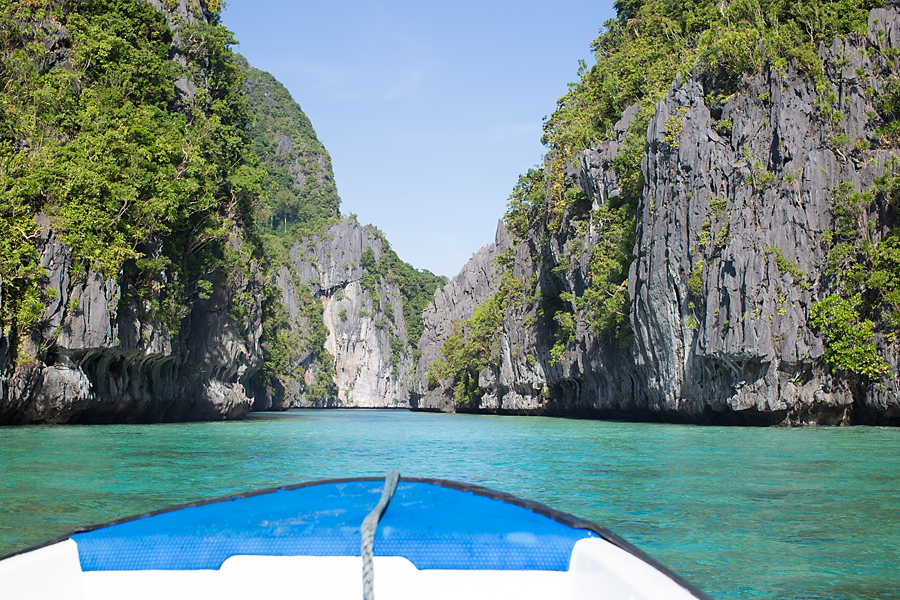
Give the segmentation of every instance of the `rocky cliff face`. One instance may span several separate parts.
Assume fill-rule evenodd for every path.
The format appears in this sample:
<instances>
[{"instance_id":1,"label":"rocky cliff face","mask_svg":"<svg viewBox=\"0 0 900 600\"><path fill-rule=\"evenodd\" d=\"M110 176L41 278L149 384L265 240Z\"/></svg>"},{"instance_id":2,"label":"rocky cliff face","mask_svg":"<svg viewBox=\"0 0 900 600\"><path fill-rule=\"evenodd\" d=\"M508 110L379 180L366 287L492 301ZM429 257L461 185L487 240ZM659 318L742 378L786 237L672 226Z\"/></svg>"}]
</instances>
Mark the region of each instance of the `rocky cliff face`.
<instances>
[{"instance_id":1,"label":"rocky cliff face","mask_svg":"<svg viewBox=\"0 0 900 600\"><path fill-rule=\"evenodd\" d=\"M830 231L834 229L835 205L842 183L860 191L872 189L875 179L891 169L892 152L880 149L875 130L881 123L876 104L885 81L876 76L887 71L883 50L900 47L900 20L894 8L872 10L866 38L819 47L827 84L824 93L794 64L782 70L770 68L741 82L739 90L718 107L708 105L710 78L699 74L686 82L677 77L647 129L634 259L628 279L632 342L623 344L595 335L584 318L576 318L562 355L551 355L560 327L541 317L540 296L549 292L565 301L583 296L589 279L590 249L603 233L604 223L591 220L586 231L579 231L568 212L558 229L537 228L516 246L511 272L519 281L533 281L534 296L509 304L493 345L497 357L478 374L478 400L465 405L453 398L452 381L427 382L428 363L419 362L412 405L424 409L584 415L713 423L782 424L900 423L897 345L878 334L875 343L890 365L890 374L873 381L826 365L822 335L810 325L810 306L827 295L835 280L828 267ZM470 317L474 305L499 289L500 277L492 273L487 256L501 254L509 242L500 240L475 256L430 309L419 349L433 363L454 322ZM625 111L614 138L582 152L565 172L595 207L622 193L613 165L633 111ZM898 221L889 204L875 202L872 213L861 223L875 245ZM821 109L826 99L834 113Z\"/></svg>"},{"instance_id":2,"label":"rocky cliff face","mask_svg":"<svg viewBox=\"0 0 900 600\"><path fill-rule=\"evenodd\" d=\"M252 405L244 386L261 365L260 332L260 304L262 280L256 265L226 281L211 282L209 297L198 300L180 322L178 331L153 314L150 298L135 300L133 287L127 277L107 278L94 271L74 276L69 249L56 239L47 221L42 219L41 264L48 272L47 288L53 300L48 304L38 327L22 343L15 363L8 338L4 338L0 363L0 424L144 422L241 418ZM239 299L245 303L243 321L235 316L234 305Z\"/></svg>"},{"instance_id":3,"label":"rocky cliff face","mask_svg":"<svg viewBox=\"0 0 900 600\"><path fill-rule=\"evenodd\" d=\"M425 310L423 316L424 330L418 346L421 353L411 386L410 407L427 410L453 411L454 405L451 392L443 386L430 386L428 382L428 368L441 357L441 349L444 342L453 331L455 325L469 318L476 307L497 290L497 285L500 276L496 259L513 241L500 223L493 243L480 249L463 268L459 274L454 277L441 289L436 291L433 302ZM490 401L484 398L484 405Z\"/></svg>"},{"instance_id":4,"label":"rocky cliff face","mask_svg":"<svg viewBox=\"0 0 900 600\"><path fill-rule=\"evenodd\" d=\"M251 67L242 57L238 57L238 63L246 77L244 92L254 116L254 122L251 127L252 148L269 174L269 183L273 190L264 210L258 213L258 223L265 232L297 239L307 233L303 223L319 218L332 219L339 217L339 201L329 154L318 139L311 122L285 87L270 74Z\"/></svg>"},{"instance_id":5,"label":"rocky cliff face","mask_svg":"<svg viewBox=\"0 0 900 600\"><path fill-rule=\"evenodd\" d=\"M247 233L240 223L242 213L232 205L221 213L230 223L220 230L222 237L199 244L222 241L217 264L192 281L175 281L182 271L166 269L163 256L156 272L136 267L134 260L119 262L119 268L108 275L83 255L76 261L71 247L62 241L47 213L39 213L33 218L34 236L23 232L44 275L35 294L43 300L43 313L25 328L18 328L14 318L6 322L0 338L0 424L146 422L238 418L247 413L252 403L244 386L262 365L260 341L263 278L256 259L251 258L242 237ZM206 24L206 3L150 1L174 30L168 57L203 81L214 67L208 61L190 65L188 45L179 35L180 26ZM40 75L55 69L72 70L73 35L57 20L69 16L60 2L51 27L49 21L39 26L52 33L42 45L46 51ZM175 88L169 108L174 113L189 112L198 86L186 73L171 82ZM162 256L164 233L132 242L141 257L152 261ZM9 291L11 282L0 279L0 305L17 300ZM90 81L73 81L71 103ZM223 253L238 257L231 266L221 266ZM38 154L40 147L28 148L27 138L18 146ZM26 22L17 24L26 33L35 28ZM113 223L130 208L127 200ZM169 231L185 224L168 222ZM173 292L188 287L187 293Z\"/></svg>"},{"instance_id":6,"label":"rocky cliff face","mask_svg":"<svg viewBox=\"0 0 900 600\"><path fill-rule=\"evenodd\" d=\"M676 82L649 128L636 258L630 278L638 369L645 376L648 406L694 414L712 411L777 421L833 423L895 421L900 415L896 349L879 335L875 341L891 363L891 375L869 383L827 367L823 360L823 343L807 322L811 305L828 291L829 275L827 233L834 229L833 217L839 186L849 184L856 190L869 190L892 157L891 151L865 148L878 146L876 101L884 81L872 75L883 70L873 49L900 45L900 26L895 9L876 9L870 14L868 39L857 43L839 40L819 51L830 86L825 95L816 91L812 81L794 68L781 73L772 68L752 79L746 92L725 103L720 113L705 106L702 81ZM875 244L898 221L887 206L881 206L862 227L870 227ZM679 148L664 145L666 122L673 114L684 115ZM817 107L828 92L837 97L841 119L830 123ZM686 283L699 263L703 272L701 293L693 293ZM717 124L729 120L734 124L726 136L717 133ZM835 143L840 134L866 144Z\"/></svg>"},{"instance_id":7,"label":"rocky cliff face","mask_svg":"<svg viewBox=\"0 0 900 600\"><path fill-rule=\"evenodd\" d=\"M413 348L409 347L400 288L393 281L371 272L384 257L387 245L381 233L371 226L362 226L351 219L326 227L325 233L294 245L290 253L291 263L278 270L275 280L289 325L288 337L294 340L295 351L288 361L294 368L294 379L286 379L283 391L259 394L256 405L258 409L314 406L319 407L409 407L407 385L413 365ZM309 394L310 386L322 378L333 379L333 392ZM314 333L318 327L324 335L324 339L317 339ZM322 341L326 353L321 352Z\"/></svg>"},{"instance_id":8,"label":"rocky cliff face","mask_svg":"<svg viewBox=\"0 0 900 600\"><path fill-rule=\"evenodd\" d=\"M420 309L441 279L401 262L377 229L339 220L339 201L329 158L307 117L280 82L229 53L230 35L219 23L218 4L149 1L133 14L117 5L98 6L97 35L115 22L119 32L142 31L149 41L139 35L119 41L128 57L146 50L141 44L153 43L152 55L161 73L159 95L147 109L171 127L163 133L183 135L192 142L166 141L157 146L152 124L139 131L151 149L117 156L154 156L161 146L180 150L160 160L173 180L190 179L180 193L155 189L116 187L101 210L81 196L59 198L41 191L48 211L9 224L0 214L0 233L16 242L0 261L0 424L176 421L241 418L252 406L259 410L300 406L357 407L408 406L408 386L421 326ZM60 68L76 79L83 74L68 56L74 51L88 53L91 40L71 35L63 24L83 7L60 4L40 9L54 18L28 17L3 29L18 36L0 43L0 54L44 47L33 59L41 74ZM81 248L66 236L85 215L105 228L142 205L157 207L169 200L180 207L137 216L133 228L121 227L117 259L102 255L111 242L81 239ZM3 122L0 128L0 151L14 134L11 145L23 155L35 141ZM183 119L198 127L209 111L224 109L213 122L227 129L226 140L215 126L203 127L199 142L182 129ZM127 170L132 180L167 182L167 176L134 169L131 163L122 168L106 168L114 176ZM81 91L93 82L88 76L71 86L71 105L80 107ZM71 207L78 216L66 222L58 215ZM33 198L23 199L24 207L45 206ZM89 158L83 166L88 178L95 174ZM204 89L215 78L217 90Z\"/></svg>"}]
</instances>

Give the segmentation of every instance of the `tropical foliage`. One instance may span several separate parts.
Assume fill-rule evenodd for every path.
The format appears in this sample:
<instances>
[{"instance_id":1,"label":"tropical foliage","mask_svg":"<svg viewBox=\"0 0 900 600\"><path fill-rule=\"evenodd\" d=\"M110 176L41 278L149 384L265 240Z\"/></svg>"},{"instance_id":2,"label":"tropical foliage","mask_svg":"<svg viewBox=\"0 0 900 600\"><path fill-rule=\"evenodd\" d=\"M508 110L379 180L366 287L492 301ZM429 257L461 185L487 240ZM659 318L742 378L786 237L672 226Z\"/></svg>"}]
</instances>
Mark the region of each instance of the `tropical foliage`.
<instances>
[{"instance_id":1,"label":"tropical foliage","mask_svg":"<svg viewBox=\"0 0 900 600\"><path fill-rule=\"evenodd\" d=\"M475 308L471 317L464 321L455 323L453 332L443 344L441 352L442 356L430 365L427 374L429 386L434 387L444 380L452 387L455 401L460 405L469 405L484 393L478 386L479 373L488 366L499 366L499 339L510 298L520 294L522 289L521 283L512 276L507 275L501 282L500 289Z\"/></svg>"},{"instance_id":2,"label":"tropical foliage","mask_svg":"<svg viewBox=\"0 0 900 600\"><path fill-rule=\"evenodd\" d=\"M249 130L252 150L259 158L268 175L265 199L257 208L257 222L263 235L279 237L285 244L320 233L326 225L340 219L340 202L333 176L330 156L318 139L311 122L291 96L287 89L271 75L250 66L242 56L236 58L246 78L244 88L254 119Z\"/></svg>"},{"instance_id":3,"label":"tropical foliage","mask_svg":"<svg viewBox=\"0 0 900 600\"><path fill-rule=\"evenodd\" d=\"M714 107L738 90L744 75L757 73L766 66L784 70L793 59L823 91L825 82L817 47L837 36L865 32L869 10L881 4L879 0L733 0L725 3L714 0L616 0L617 18L607 22L592 44L595 65L580 64L577 80L558 102L555 112L545 121L542 140L549 150L545 163L521 176L510 197L504 223L518 242L528 242L532 267L540 273L525 284L533 291L536 310L552 333L551 364L560 362L579 321L587 323L594 334L627 345L630 339L627 281L636 235L636 211L643 184L641 169L648 123L678 73L684 81L701 72L707 91L707 103ZM443 377L454 377L457 401L468 401L479 392L472 381L477 372L492 362L486 343L497 330L495 312L507 309L494 295L475 310L479 318L459 325L442 349L442 358L430 372L432 383ZM632 105L636 107L612 166L622 186L621 194L592 207L565 171L578 152L617 135L613 127ZM551 237L574 240L573 248L579 247L589 227L597 240L591 250L586 289L576 297L564 280L580 258L570 252L552 252ZM676 152L680 143L681 119L673 114L666 124L666 147ZM702 263L697 262L689 278L693 294L702 293ZM778 263L808 285L801 272L782 258ZM724 228L714 243L725 244L729 231ZM723 134L731 133L731 122L720 124ZM882 136L897 135L886 128Z\"/></svg>"},{"instance_id":4,"label":"tropical foliage","mask_svg":"<svg viewBox=\"0 0 900 600\"><path fill-rule=\"evenodd\" d=\"M51 3L11 0L0 5L0 190L0 228L5 252L0 257L0 273L5 293L0 318L6 331L29 329L39 317L41 271L33 244L38 233L35 215L46 214L56 234L71 247L76 275L93 268L109 276L128 271L138 293L155 291L171 309L173 326L184 313L195 283L226 263L226 239L252 227L254 206L261 193L265 173L247 147L250 116L242 90L243 78L229 50L234 40L208 5L201 21L183 26L178 49L187 67L169 59L174 37L163 14L147 3L130 0L79 0ZM176 81L202 82L193 93L177 93Z\"/></svg>"},{"instance_id":5,"label":"tropical foliage","mask_svg":"<svg viewBox=\"0 0 900 600\"><path fill-rule=\"evenodd\" d=\"M825 360L834 367L876 380L890 372L889 364L879 352L873 340L875 332L884 334L890 343L895 341L900 330L900 228L892 228L877 240L873 227L878 208L900 210L900 178L894 175L895 161L886 165L888 171L876 180L873 190L865 192L854 191L852 184L843 183L835 191L833 202L834 229L824 239L829 248L827 273L833 279L829 294L810 308L810 323L822 332L826 345Z\"/></svg>"}]
</instances>

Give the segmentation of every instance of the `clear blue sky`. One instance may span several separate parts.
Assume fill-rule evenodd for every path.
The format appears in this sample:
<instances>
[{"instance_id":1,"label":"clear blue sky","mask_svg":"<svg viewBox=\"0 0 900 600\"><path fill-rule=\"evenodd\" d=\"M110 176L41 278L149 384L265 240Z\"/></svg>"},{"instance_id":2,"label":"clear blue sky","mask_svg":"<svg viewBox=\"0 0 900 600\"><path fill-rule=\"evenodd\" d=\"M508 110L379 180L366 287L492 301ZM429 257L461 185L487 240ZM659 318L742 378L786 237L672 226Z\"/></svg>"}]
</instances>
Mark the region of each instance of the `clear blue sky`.
<instances>
[{"instance_id":1,"label":"clear blue sky","mask_svg":"<svg viewBox=\"0 0 900 600\"><path fill-rule=\"evenodd\" d=\"M360 223L372 223L383 231L398 255L414 267L449 276L455 275L476 250L491 242L517 176L541 161L545 149L540 143L542 118L552 113L557 100L577 77L578 59L593 63L589 46L606 20L613 17L612 1L557 0L553 1L458 0L453 2L350 0L303 2L284 0L230 0L222 19L241 43L237 49L258 69L270 72L286 86L312 122L318 136L331 155L343 214L357 213Z\"/></svg>"}]
</instances>

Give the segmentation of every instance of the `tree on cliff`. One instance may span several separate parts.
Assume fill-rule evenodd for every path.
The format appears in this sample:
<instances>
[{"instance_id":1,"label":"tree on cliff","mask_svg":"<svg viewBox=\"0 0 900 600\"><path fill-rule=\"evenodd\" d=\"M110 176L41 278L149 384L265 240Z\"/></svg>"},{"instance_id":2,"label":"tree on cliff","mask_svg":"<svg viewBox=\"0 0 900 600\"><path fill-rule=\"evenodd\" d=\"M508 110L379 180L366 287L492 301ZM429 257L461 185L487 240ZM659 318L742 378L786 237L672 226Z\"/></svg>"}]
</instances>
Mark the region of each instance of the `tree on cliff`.
<instances>
[{"instance_id":1,"label":"tree on cliff","mask_svg":"<svg viewBox=\"0 0 900 600\"><path fill-rule=\"evenodd\" d=\"M220 24L217 3L198 8L190 23L170 15L180 28L177 41L164 14L148 3L131 0L105 0L38 3L14 0L0 7L0 208L3 251L0 272L9 291L0 316L7 333L30 329L40 316L42 270L37 267L35 214L47 214L54 233L71 248L76 277L93 269L111 277L127 271L137 294L160 292L153 305L155 314L176 327L197 280L223 265L227 238L253 228L253 208L261 193L264 174L247 148L250 113L242 91L243 77L232 57L232 34ZM184 64L169 58L174 53Z\"/></svg>"}]
</instances>

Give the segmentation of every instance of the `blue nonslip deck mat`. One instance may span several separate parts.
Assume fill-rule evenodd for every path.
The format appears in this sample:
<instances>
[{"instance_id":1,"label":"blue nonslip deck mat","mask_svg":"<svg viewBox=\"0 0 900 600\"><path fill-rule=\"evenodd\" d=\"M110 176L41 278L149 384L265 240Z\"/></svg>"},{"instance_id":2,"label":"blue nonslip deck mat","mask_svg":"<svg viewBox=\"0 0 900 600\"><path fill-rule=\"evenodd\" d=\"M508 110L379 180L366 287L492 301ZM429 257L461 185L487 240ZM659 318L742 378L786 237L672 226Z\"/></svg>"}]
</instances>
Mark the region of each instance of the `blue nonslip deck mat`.
<instances>
[{"instance_id":1,"label":"blue nonslip deck mat","mask_svg":"<svg viewBox=\"0 0 900 600\"><path fill-rule=\"evenodd\" d=\"M77 544L83 571L164 569L169 570L218 569L227 558L234 555L309 556L360 556L360 524L380 499L383 481L353 481L321 484L182 508L70 536ZM375 539L375 556L404 556L420 569L568 570L573 545L581 538L597 537L596 532L571 527L525 508L496 499L433 484L401 481L379 525Z\"/></svg>"}]
</instances>

